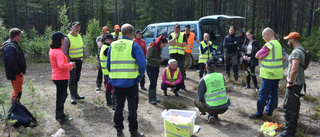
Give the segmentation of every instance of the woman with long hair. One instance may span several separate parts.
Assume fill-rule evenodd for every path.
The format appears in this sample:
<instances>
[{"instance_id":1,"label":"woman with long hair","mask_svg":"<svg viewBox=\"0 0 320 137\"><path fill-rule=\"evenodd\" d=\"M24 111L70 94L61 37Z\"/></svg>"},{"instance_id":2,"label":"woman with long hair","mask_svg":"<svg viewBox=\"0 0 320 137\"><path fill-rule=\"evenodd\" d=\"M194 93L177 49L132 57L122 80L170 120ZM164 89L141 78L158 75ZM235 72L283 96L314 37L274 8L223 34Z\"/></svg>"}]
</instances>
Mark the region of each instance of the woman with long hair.
<instances>
[{"instance_id":1,"label":"woman with long hair","mask_svg":"<svg viewBox=\"0 0 320 137\"><path fill-rule=\"evenodd\" d=\"M149 45L146 58L147 60L147 74L150 80L149 91L149 103L155 105L156 103L161 101L156 97L156 89L159 72L159 67L163 59L161 59L162 49L162 48L166 46L168 42L166 37L162 35Z\"/></svg>"},{"instance_id":2,"label":"woman with long hair","mask_svg":"<svg viewBox=\"0 0 320 137\"><path fill-rule=\"evenodd\" d=\"M259 90L257 84L257 79L255 73L255 67L258 66L258 59L255 58L256 53L260 50L260 46L258 42L254 37L254 35L252 31L248 31L246 34L246 39L243 46L242 47L241 52L242 50L242 56L245 62L245 65L247 77L247 84L245 88L250 88L250 84L251 76L253 81L256 91L258 91Z\"/></svg>"},{"instance_id":3,"label":"woman with long hair","mask_svg":"<svg viewBox=\"0 0 320 137\"><path fill-rule=\"evenodd\" d=\"M74 62L68 63L68 61L65 55L62 51L62 47L67 36L58 31L52 34L52 42L50 43L50 47L49 56L52 68L52 79L57 88L56 101L56 120L61 124L62 124L72 119L70 118L64 114L64 104L68 94L67 95L68 80L70 77L70 70L71 70L76 67Z\"/></svg>"}]
</instances>

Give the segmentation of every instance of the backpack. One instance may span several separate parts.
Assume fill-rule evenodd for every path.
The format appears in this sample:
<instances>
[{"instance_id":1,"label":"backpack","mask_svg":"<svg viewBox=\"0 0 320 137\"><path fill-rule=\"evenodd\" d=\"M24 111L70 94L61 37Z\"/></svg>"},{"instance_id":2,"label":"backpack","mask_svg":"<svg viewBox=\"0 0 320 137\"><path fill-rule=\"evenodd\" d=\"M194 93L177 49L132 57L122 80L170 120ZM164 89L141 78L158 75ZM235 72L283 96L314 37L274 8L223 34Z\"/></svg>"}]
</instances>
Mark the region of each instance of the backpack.
<instances>
[{"instance_id":1,"label":"backpack","mask_svg":"<svg viewBox=\"0 0 320 137\"><path fill-rule=\"evenodd\" d=\"M310 51L309 50L305 51L300 49L298 49L304 52L305 56L305 63L306 64L302 65L305 71L307 69L312 58L312 55Z\"/></svg>"},{"instance_id":2,"label":"backpack","mask_svg":"<svg viewBox=\"0 0 320 137\"><path fill-rule=\"evenodd\" d=\"M28 127L30 126L33 127L37 125L37 121L24 105L18 104L13 104L9 110L8 120L9 119L14 120L18 120L12 125L17 128L21 126Z\"/></svg>"}]
</instances>

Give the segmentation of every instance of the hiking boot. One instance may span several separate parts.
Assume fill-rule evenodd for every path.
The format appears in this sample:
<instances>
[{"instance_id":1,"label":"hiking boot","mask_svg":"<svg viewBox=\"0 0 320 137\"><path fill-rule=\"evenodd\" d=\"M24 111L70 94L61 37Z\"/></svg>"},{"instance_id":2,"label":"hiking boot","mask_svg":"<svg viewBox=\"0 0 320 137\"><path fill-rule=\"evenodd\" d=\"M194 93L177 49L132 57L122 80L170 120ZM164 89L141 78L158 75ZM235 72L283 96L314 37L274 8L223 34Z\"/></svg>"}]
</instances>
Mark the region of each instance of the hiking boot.
<instances>
[{"instance_id":1,"label":"hiking boot","mask_svg":"<svg viewBox=\"0 0 320 137\"><path fill-rule=\"evenodd\" d=\"M117 137L124 137L124 133L123 133L122 129L117 129Z\"/></svg>"},{"instance_id":2,"label":"hiking boot","mask_svg":"<svg viewBox=\"0 0 320 137\"><path fill-rule=\"evenodd\" d=\"M85 99L85 96L80 96L78 93L75 98L78 99Z\"/></svg>"},{"instance_id":3,"label":"hiking boot","mask_svg":"<svg viewBox=\"0 0 320 137\"><path fill-rule=\"evenodd\" d=\"M262 116L256 115L254 114L250 114L249 117L251 119L262 119Z\"/></svg>"},{"instance_id":4,"label":"hiking boot","mask_svg":"<svg viewBox=\"0 0 320 137\"><path fill-rule=\"evenodd\" d=\"M147 88L143 87L140 88L145 91L147 90Z\"/></svg>"},{"instance_id":5,"label":"hiking boot","mask_svg":"<svg viewBox=\"0 0 320 137\"><path fill-rule=\"evenodd\" d=\"M55 119L59 122L60 125L64 124L69 121L73 120L73 118L70 118L69 115L65 115L65 117L60 119L58 118Z\"/></svg>"},{"instance_id":6,"label":"hiking boot","mask_svg":"<svg viewBox=\"0 0 320 137\"><path fill-rule=\"evenodd\" d=\"M156 98L155 99L156 102L160 102L162 101Z\"/></svg>"},{"instance_id":7,"label":"hiking boot","mask_svg":"<svg viewBox=\"0 0 320 137\"><path fill-rule=\"evenodd\" d=\"M164 90L164 96L167 96L167 90Z\"/></svg>"},{"instance_id":8,"label":"hiking boot","mask_svg":"<svg viewBox=\"0 0 320 137\"><path fill-rule=\"evenodd\" d=\"M279 134L281 137L287 137L294 136L296 134L287 130L286 130Z\"/></svg>"},{"instance_id":9,"label":"hiking boot","mask_svg":"<svg viewBox=\"0 0 320 137\"><path fill-rule=\"evenodd\" d=\"M218 114L215 114L214 117L216 119L218 119Z\"/></svg>"},{"instance_id":10,"label":"hiking boot","mask_svg":"<svg viewBox=\"0 0 320 137\"><path fill-rule=\"evenodd\" d=\"M144 133L140 133L137 131L130 131L131 137L145 137Z\"/></svg>"},{"instance_id":11,"label":"hiking boot","mask_svg":"<svg viewBox=\"0 0 320 137\"><path fill-rule=\"evenodd\" d=\"M177 98L178 95L179 97L178 91L173 91L173 92Z\"/></svg>"},{"instance_id":12,"label":"hiking boot","mask_svg":"<svg viewBox=\"0 0 320 137\"><path fill-rule=\"evenodd\" d=\"M157 103L157 102L153 100L152 100L148 102L151 104L154 105L158 104Z\"/></svg>"},{"instance_id":13,"label":"hiking boot","mask_svg":"<svg viewBox=\"0 0 320 137\"><path fill-rule=\"evenodd\" d=\"M214 116L208 116L207 124L208 123L213 123L215 119Z\"/></svg>"}]
</instances>

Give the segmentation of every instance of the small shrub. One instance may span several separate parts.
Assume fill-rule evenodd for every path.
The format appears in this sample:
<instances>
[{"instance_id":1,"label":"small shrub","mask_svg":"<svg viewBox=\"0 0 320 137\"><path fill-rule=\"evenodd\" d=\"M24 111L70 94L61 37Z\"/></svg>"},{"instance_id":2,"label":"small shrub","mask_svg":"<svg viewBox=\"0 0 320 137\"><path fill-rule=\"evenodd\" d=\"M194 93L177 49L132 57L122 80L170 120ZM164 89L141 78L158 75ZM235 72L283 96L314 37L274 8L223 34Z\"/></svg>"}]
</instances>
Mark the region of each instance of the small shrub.
<instances>
[{"instance_id":1,"label":"small shrub","mask_svg":"<svg viewBox=\"0 0 320 137\"><path fill-rule=\"evenodd\" d=\"M193 90L197 90L197 86L193 86Z\"/></svg>"},{"instance_id":2,"label":"small shrub","mask_svg":"<svg viewBox=\"0 0 320 137\"><path fill-rule=\"evenodd\" d=\"M98 95L97 97L93 97L93 102L97 105L99 106L97 107L103 107L105 103L104 99L103 101Z\"/></svg>"},{"instance_id":3,"label":"small shrub","mask_svg":"<svg viewBox=\"0 0 320 137\"><path fill-rule=\"evenodd\" d=\"M318 99L317 98L317 96L309 95L311 94L305 94L307 95L303 96L303 98L306 102L307 101L311 103L315 103Z\"/></svg>"},{"instance_id":4,"label":"small shrub","mask_svg":"<svg viewBox=\"0 0 320 137\"><path fill-rule=\"evenodd\" d=\"M163 101L163 105L165 108L166 109L182 109L186 108L186 107L185 103L178 101Z\"/></svg>"}]
</instances>

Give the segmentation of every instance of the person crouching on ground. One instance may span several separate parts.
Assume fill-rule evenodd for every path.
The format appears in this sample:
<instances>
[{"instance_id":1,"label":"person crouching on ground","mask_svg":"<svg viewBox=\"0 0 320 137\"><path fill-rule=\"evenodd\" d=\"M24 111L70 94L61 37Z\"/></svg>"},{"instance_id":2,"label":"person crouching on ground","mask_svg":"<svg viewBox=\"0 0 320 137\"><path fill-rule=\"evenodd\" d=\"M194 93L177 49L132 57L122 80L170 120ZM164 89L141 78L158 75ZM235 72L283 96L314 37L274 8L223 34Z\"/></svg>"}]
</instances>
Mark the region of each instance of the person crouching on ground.
<instances>
[{"instance_id":1,"label":"person crouching on ground","mask_svg":"<svg viewBox=\"0 0 320 137\"><path fill-rule=\"evenodd\" d=\"M159 71L159 67L161 63L162 61L163 63L163 59L161 59L162 49L162 48L166 46L168 42L166 38L166 37L161 35L161 36L158 37L155 42L150 43L148 50L146 60L147 58L147 73L150 80L149 91L149 103L155 105L156 103L161 101L156 97L156 90L158 77Z\"/></svg>"},{"instance_id":2,"label":"person crouching on ground","mask_svg":"<svg viewBox=\"0 0 320 137\"><path fill-rule=\"evenodd\" d=\"M107 103L107 106L111 106L112 104L112 109L115 110L115 103L114 99L115 99L113 95L113 87L112 85L108 83L109 73L109 71L107 69L107 62L106 64L108 52L110 45L113 41L114 39L112 35L110 34L105 34L101 39L101 43L103 43L102 47L101 48L99 56L100 58L100 63L105 82L106 82L106 88L105 95ZM111 96L112 94L112 98Z\"/></svg>"},{"instance_id":3,"label":"person crouching on ground","mask_svg":"<svg viewBox=\"0 0 320 137\"><path fill-rule=\"evenodd\" d=\"M65 41L65 37L68 37L60 32L54 32L52 36L52 42L50 43L50 47L49 56L52 68L52 79L57 88L56 103L56 120L61 124L62 124L72 119L67 117L64 113L64 104L68 94L67 91L68 84L68 80L70 77L70 70L71 70L76 67L75 66L75 62L70 62L69 64L67 58L65 55L62 51L62 47Z\"/></svg>"},{"instance_id":4,"label":"person crouching on ground","mask_svg":"<svg viewBox=\"0 0 320 137\"><path fill-rule=\"evenodd\" d=\"M179 96L178 91L183 87L182 78L181 72L179 68L178 67L178 63L175 59L171 59L168 61L168 65L170 65L164 69L162 77L163 83L162 81L161 88L164 92L164 96L167 96L167 88L169 87L173 88L173 94L174 92L175 96Z\"/></svg>"},{"instance_id":5,"label":"person crouching on ground","mask_svg":"<svg viewBox=\"0 0 320 137\"><path fill-rule=\"evenodd\" d=\"M208 123L212 123L214 120L218 118L218 114L222 114L226 112L231 103L226 93L225 83L223 75L219 73L215 72L215 61L211 59L206 62L206 69L208 72L202 79L201 77L199 84L198 83L197 99L194 100L194 105L198 108L201 113L201 114L205 115L205 112L209 113L208 118Z\"/></svg>"}]
</instances>

